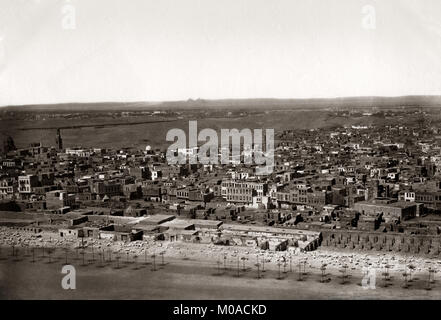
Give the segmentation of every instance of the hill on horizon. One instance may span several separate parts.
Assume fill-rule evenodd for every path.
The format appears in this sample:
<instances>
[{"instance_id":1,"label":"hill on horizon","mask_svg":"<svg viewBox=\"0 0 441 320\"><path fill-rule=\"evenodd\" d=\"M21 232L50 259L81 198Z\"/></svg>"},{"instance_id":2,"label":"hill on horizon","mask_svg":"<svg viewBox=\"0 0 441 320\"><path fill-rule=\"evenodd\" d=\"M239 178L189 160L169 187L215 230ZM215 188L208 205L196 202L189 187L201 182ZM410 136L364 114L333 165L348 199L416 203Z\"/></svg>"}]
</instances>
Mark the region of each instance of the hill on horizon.
<instances>
[{"instance_id":1,"label":"hill on horizon","mask_svg":"<svg viewBox=\"0 0 441 320\"><path fill-rule=\"evenodd\" d=\"M330 108L334 107L349 108L363 108L370 107L387 108L411 106L418 107L437 107L441 106L441 95L414 95L410 96L388 97L375 96L363 97L313 98L315 99L288 99L266 98L240 99L201 99L181 101L145 102L107 102L73 103L45 104L17 105L0 107L0 111L80 111L125 110L160 109L164 110L171 109L238 108L267 108L272 109L281 108L285 109L294 108Z\"/></svg>"}]
</instances>

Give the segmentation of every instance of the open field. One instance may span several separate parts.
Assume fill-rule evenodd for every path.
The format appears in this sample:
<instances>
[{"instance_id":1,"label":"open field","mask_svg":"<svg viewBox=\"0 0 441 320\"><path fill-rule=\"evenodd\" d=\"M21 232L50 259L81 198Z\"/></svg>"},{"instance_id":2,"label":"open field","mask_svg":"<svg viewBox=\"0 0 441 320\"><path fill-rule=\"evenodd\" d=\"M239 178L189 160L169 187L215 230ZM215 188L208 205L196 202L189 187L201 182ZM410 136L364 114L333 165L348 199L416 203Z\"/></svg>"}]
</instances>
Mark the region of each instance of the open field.
<instances>
[{"instance_id":1,"label":"open field","mask_svg":"<svg viewBox=\"0 0 441 320\"><path fill-rule=\"evenodd\" d=\"M98 262L82 264L81 259L68 262L76 267L77 277L75 290L64 290L61 286L62 277L61 270L64 261L62 257L50 259L38 257L33 264L29 257L18 258L6 257L3 253L0 263L0 299L202 299L361 299L441 299L441 291L438 283L431 291L424 290L424 279L415 276L410 289L402 289L400 279L393 278L386 289L378 283L376 289L364 289L361 285L361 275L354 274L345 285L335 276L330 275L330 282L320 283L321 275L311 271L302 277L303 281L298 281L297 272L282 273L282 279L278 279L278 271L268 270L263 273L263 278L257 279L255 270L240 271L240 277L236 276L236 269L231 267L225 272L222 268L219 274L215 266L208 266L195 261L180 261L167 259L163 267L159 261L156 262L156 271L152 271L151 257L148 264L121 261L118 268L115 261L102 264Z\"/></svg>"},{"instance_id":2,"label":"open field","mask_svg":"<svg viewBox=\"0 0 441 320\"><path fill-rule=\"evenodd\" d=\"M33 121L0 120L0 132L12 136L17 147L25 147L34 142L40 142L46 146L55 145L56 128L62 128L63 143L65 147L73 147L77 146L88 147L124 147L145 148L146 144L156 148L166 148L171 142L166 142L166 134L170 128L179 128L188 132L188 120L198 120L198 129L211 128L219 132L223 129L264 128L273 128L276 133L290 129L311 129L339 127L345 125L382 125L413 121L412 119L387 119L375 116L340 116L324 110L273 110L269 113L261 111L240 116L206 117L203 112L186 115L181 119L169 119L139 116L116 119L99 117L86 120L76 119L52 119Z\"/></svg>"}]
</instances>

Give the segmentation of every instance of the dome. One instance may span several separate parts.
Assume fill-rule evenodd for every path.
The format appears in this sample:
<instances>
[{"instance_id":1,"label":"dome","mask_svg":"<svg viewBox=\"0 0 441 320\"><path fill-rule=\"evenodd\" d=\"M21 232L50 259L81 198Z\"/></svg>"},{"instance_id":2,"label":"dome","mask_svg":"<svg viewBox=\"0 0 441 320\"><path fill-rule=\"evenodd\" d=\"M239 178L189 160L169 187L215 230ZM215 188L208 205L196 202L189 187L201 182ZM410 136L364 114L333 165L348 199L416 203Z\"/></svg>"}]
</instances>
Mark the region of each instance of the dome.
<instances>
[{"instance_id":1,"label":"dome","mask_svg":"<svg viewBox=\"0 0 441 320\"><path fill-rule=\"evenodd\" d=\"M150 151L151 150L151 146L149 145L147 145L145 149L146 151Z\"/></svg>"}]
</instances>

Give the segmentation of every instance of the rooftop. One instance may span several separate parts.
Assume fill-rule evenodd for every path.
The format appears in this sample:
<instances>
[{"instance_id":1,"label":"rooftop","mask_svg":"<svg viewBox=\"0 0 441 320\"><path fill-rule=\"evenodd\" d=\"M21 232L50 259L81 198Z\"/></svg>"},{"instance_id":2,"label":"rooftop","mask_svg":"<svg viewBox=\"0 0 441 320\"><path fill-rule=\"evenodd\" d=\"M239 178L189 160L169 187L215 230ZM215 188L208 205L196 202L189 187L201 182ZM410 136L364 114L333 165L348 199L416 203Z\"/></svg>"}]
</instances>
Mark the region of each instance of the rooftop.
<instances>
[{"instance_id":1,"label":"rooftop","mask_svg":"<svg viewBox=\"0 0 441 320\"><path fill-rule=\"evenodd\" d=\"M164 223L165 222L175 219L175 217L174 215L156 214L155 215L151 215L146 217L140 221L139 220L139 224L148 224L152 225L155 224L155 225Z\"/></svg>"},{"instance_id":2,"label":"rooftop","mask_svg":"<svg viewBox=\"0 0 441 320\"><path fill-rule=\"evenodd\" d=\"M173 219L175 220L168 221L161 224L161 226L177 229L185 229L190 227L194 225L194 223L189 222L191 221L180 219Z\"/></svg>"},{"instance_id":3,"label":"rooftop","mask_svg":"<svg viewBox=\"0 0 441 320\"><path fill-rule=\"evenodd\" d=\"M259 226L241 225L237 224L223 224L223 229L233 231L251 232L272 233L276 234L297 235L301 235L317 236L321 233L319 232L307 230L279 228L275 227Z\"/></svg>"}]
</instances>

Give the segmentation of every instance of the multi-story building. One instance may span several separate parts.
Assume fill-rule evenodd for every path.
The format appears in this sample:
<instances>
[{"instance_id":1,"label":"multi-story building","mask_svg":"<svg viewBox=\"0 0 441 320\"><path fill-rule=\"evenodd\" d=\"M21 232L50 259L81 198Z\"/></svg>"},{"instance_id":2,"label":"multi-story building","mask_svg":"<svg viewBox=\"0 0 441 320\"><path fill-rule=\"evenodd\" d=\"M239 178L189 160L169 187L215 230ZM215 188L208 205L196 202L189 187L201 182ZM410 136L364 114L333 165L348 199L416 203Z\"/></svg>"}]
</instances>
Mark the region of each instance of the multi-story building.
<instances>
[{"instance_id":1,"label":"multi-story building","mask_svg":"<svg viewBox=\"0 0 441 320\"><path fill-rule=\"evenodd\" d=\"M253 190L252 186L245 181L226 180L222 182L222 187L225 188L225 194L223 195L228 202L237 203L246 203L251 204L253 200L253 195Z\"/></svg>"},{"instance_id":2,"label":"multi-story building","mask_svg":"<svg viewBox=\"0 0 441 320\"><path fill-rule=\"evenodd\" d=\"M87 149L77 148L66 148L65 153L68 155L87 158L91 156L92 152L91 151Z\"/></svg>"},{"instance_id":3,"label":"multi-story building","mask_svg":"<svg viewBox=\"0 0 441 320\"><path fill-rule=\"evenodd\" d=\"M223 180L221 185L222 187L222 196L229 202L236 203L253 204L253 197L256 197L255 202L260 204L262 201L262 197L266 195L268 191L268 187L267 183L257 181L235 180Z\"/></svg>"},{"instance_id":4,"label":"multi-story building","mask_svg":"<svg viewBox=\"0 0 441 320\"><path fill-rule=\"evenodd\" d=\"M17 183L12 179L4 179L0 180L0 199L11 199L14 195L17 190Z\"/></svg>"},{"instance_id":5,"label":"multi-story building","mask_svg":"<svg viewBox=\"0 0 441 320\"><path fill-rule=\"evenodd\" d=\"M299 185L295 188L291 189L291 200L293 204L307 204L308 202L308 187L304 185Z\"/></svg>"},{"instance_id":6,"label":"multi-story building","mask_svg":"<svg viewBox=\"0 0 441 320\"><path fill-rule=\"evenodd\" d=\"M18 189L19 193L22 198L28 198L33 192L34 194L34 188L38 187L39 185L39 180L37 176L35 175L26 175L24 176L19 176L18 179Z\"/></svg>"},{"instance_id":7,"label":"multi-story building","mask_svg":"<svg viewBox=\"0 0 441 320\"><path fill-rule=\"evenodd\" d=\"M433 210L441 210L441 190L415 190L415 202L424 204L424 207Z\"/></svg>"},{"instance_id":8,"label":"multi-story building","mask_svg":"<svg viewBox=\"0 0 441 320\"><path fill-rule=\"evenodd\" d=\"M324 190L320 191L314 191L307 194L307 201L309 205L317 207L318 206L323 206L332 202L332 192L326 191L327 190Z\"/></svg>"},{"instance_id":9,"label":"multi-story building","mask_svg":"<svg viewBox=\"0 0 441 320\"><path fill-rule=\"evenodd\" d=\"M119 183L111 181L97 181L99 182L94 182L92 185L92 193L96 193L98 196L102 197L107 195L109 197L122 195L122 185Z\"/></svg>"},{"instance_id":10,"label":"multi-story building","mask_svg":"<svg viewBox=\"0 0 441 320\"><path fill-rule=\"evenodd\" d=\"M414 217L419 215L420 209L420 205L416 203L411 203L404 201L397 201L396 199L384 198L378 198L371 201L365 201L355 202L354 209L363 215L368 216L375 217L382 214L386 222L397 219L401 220L406 220Z\"/></svg>"}]
</instances>

